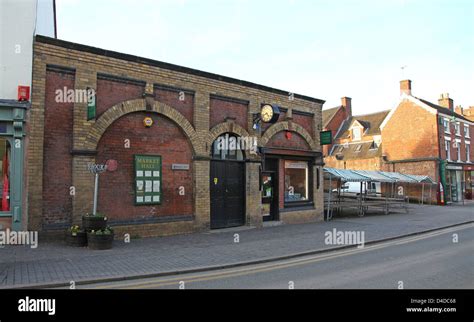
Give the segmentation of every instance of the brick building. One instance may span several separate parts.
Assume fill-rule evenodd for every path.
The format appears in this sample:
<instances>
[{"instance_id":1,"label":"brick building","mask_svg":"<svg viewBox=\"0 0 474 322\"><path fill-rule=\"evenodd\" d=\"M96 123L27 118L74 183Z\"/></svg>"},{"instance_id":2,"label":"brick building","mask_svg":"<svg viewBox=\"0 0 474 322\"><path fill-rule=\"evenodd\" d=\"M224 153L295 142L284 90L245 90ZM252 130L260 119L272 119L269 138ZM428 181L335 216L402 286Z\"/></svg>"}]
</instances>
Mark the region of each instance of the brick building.
<instances>
[{"instance_id":1,"label":"brick building","mask_svg":"<svg viewBox=\"0 0 474 322\"><path fill-rule=\"evenodd\" d=\"M412 95L411 80L405 80L400 82L401 97L398 106L391 110L381 127L383 140L383 152L386 163L386 169L390 171L398 171L429 176L441 184L439 189L443 191L439 196L438 201L453 202L460 202L463 198L472 199L474 160L474 153L471 148L471 139L474 134L474 122L454 111L453 101L448 94L442 94L436 104Z\"/></svg>"},{"instance_id":2,"label":"brick building","mask_svg":"<svg viewBox=\"0 0 474 322\"><path fill-rule=\"evenodd\" d=\"M126 232L143 236L167 235L240 225L261 226L264 220L279 220L290 223L322 220L322 155L318 137L322 126L322 100L295 94L252 83L188 68L50 38L37 36L34 46L34 65L31 109L28 114L26 184L28 211L24 225L33 230L59 232L72 223L79 223L82 215L92 210L94 184L93 175L88 172L88 164L117 164L116 171L107 171L99 176L98 211L106 214L119 235ZM95 90L94 102L58 102L58 89ZM277 123L256 123L262 107L269 104L278 105L280 113ZM248 138L256 138L258 150L235 149L221 146L221 142L240 142Z\"/></svg>"},{"instance_id":3,"label":"brick building","mask_svg":"<svg viewBox=\"0 0 474 322\"><path fill-rule=\"evenodd\" d=\"M448 94L442 94L437 105L412 95L410 80L400 81L400 100L398 105L393 109L368 115L354 116L344 121L340 122L333 146L325 158L325 165L329 167L365 170L380 170L428 176L441 184L438 188L437 198L438 202L460 202L463 198L468 199L472 198L474 167L474 156L471 146L471 140L474 129L474 123L467 116L457 113L453 107L453 101ZM332 124L334 129L338 124ZM327 112L323 111L323 118Z\"/></svg>"}]
</instances>

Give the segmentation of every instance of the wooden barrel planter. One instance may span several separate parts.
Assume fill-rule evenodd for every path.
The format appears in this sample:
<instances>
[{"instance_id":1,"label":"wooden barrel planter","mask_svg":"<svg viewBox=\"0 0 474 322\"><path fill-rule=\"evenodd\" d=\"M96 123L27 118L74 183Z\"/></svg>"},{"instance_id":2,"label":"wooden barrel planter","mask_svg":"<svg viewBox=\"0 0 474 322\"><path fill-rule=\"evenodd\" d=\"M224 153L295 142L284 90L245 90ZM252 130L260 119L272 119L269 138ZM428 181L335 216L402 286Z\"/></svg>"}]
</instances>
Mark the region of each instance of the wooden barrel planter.
<instances>
[{"instance_id":1,"label":"wooden barrel planter","mask_svg":"<svg viewBox=\"0 0 474 322\"><path fill-rule=\"evenodd\" d=\"M88 234L87 232L87 238L88 246L90 249L97 250L102 250L111 249L113 244L114 237L114 233L108 234L98 234L89 232Z\"/></svg>"},{"instance_id":2,"label":"wooden barrel planter","mask_svg":"<svg viewBox=\"0 0 474 322\"><path fill-rule=\"evenodd\" d=\"M82 225L83 227L86 231L97 230L105 229L107 226L107 218L102 216L83 216L82 219Z\"/></svg>"},{"instance_id":3,"label":"wooden barrel planter","mask_svg":"<svg viewBox=\"0 0 474 322\"><path fill-rule=\"evenodd\" d=\"M87 246L87 233L82 231L74 233L71 233L69 230L65 235L65 240L67 245L75 247L83 247Z\"/></svg>"}]
</instances>

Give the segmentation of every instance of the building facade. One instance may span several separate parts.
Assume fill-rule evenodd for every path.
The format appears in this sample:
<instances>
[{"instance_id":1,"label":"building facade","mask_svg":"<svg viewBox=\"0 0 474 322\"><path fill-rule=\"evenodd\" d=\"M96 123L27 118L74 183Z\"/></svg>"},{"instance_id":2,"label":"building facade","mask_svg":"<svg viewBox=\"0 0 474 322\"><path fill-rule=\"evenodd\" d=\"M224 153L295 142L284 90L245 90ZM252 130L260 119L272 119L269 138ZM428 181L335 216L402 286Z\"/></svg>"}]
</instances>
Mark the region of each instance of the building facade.
<instances>
[{"instance_id":1,"label":"building facade","mask_svg":"<svg viewBox=\"0 0 474 322\"><path fill-rule=\"evenodd\" d=\"M448 94L443 94L436 104L412 95L411 80L403 80L401 84L401 100L398 106L392 110L382 125L382 135L384 139L384 154L387 160L387 166L396 171L410 171L416 174L427 175L439 182L438 201L441 203L460 202L464 199L472 199L473 152L471 148L471 138L473 134L474 123L462 115L455 112L453 102Z\"/></svg>"},{"instance_id":2,"label":"building facade","mask_svg":"<svg viewBox=\"0 0 474 322\"><path fill-rule=\"evenodd\" d=\"M471 141L474 123L464 115L457 113L453 107L453 101L448 94L442 94L437 105L412 95L410 80L400 81L400 100L397 106L390 110L363 116L355 116L346 121L341 122L334 145L325 159L326 166L358 170L378 170L428 176L439 183L435 200L441 203L460 202L464 199L472 199L473 183L474 156L471 146ZM415 195L420 194L415 191Z\"/></svg>"},{"instance_id":3,"label":"building facade","mask_svg":"<svg viewBox=\"0 0 474 322\"><path fill-rule=\"evenodd\" d=\"M295 94L256 84L166 63L39 36L35 41L32 105L29 116L27 160L28 210L28 228L52 233L59 232L72 223L79 223L82 215L92 212L94 178L87 168L92 164L109 164L109 170L99 175L98 211L105 214L118 233L146 236L166 235L243 225L261 226L265 220L278 220L291 223L322 220L322 156L320 143L322 100ZM274 124L258 122L263 117L262 106L279 106L279 118ZM91 90L95 95L92 101L67 100L66 90L76 94Z\"/></svg>"},{"instance_id":4,"label":"building facade","mask_svg":"<svg viewBox=\"0 0 474 322\"><path fill-rule=\"evenodd\" d=\"M0 156L1 171L0 176L0 231L9 228L18 230L26 226L26 193L24 164L26 140L26 121L30 104L29 100L32 78L33 40L34 34L42 34L52 37L56 36L55 15L55 5L54 0L46 0L42 1L30 0L19 1L11 0L0 1Z\"/></svg>"}]
</instances>

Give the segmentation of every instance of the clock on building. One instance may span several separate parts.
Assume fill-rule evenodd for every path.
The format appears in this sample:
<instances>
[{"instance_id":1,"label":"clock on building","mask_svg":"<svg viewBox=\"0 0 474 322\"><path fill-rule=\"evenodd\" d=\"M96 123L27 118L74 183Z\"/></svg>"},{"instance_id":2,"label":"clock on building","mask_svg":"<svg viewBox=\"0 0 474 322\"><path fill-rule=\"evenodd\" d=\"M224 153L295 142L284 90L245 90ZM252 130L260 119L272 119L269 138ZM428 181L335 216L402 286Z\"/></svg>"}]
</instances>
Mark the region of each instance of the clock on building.
<instances>
[{"instance_id":1,"label":"clock on building","mask_svg":"<svg viewBox=\"0 0 474 322\"><path fill-rule=\"evenodd\" d=\"M260 116L262 121L266 123L274 123L278 120L280 113L280 111L277 105L271 104L273 105L267 104L266 104L261 107Z\"/></svg>"}]
</instances>

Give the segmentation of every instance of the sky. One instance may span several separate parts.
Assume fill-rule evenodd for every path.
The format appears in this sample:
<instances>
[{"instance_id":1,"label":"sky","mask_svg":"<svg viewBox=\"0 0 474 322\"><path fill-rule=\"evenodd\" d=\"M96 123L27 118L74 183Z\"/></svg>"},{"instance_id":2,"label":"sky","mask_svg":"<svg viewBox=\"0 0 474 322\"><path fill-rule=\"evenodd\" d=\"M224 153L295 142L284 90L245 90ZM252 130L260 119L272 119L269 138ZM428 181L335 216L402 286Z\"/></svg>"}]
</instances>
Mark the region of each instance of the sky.
<instances>
[{"instance_id":1,"label":"sky","mask_svg":"<svg viewBox=\"0 0 474 322\"><path fill-rule=\"evenodd\" d=\"M57 18L58 38L69 41L135 55L215 73L325 100L324 109L340 105L340 98L344 96L352 97L353 114L365 114L392 108L397 105L399 96L399 80L412 79L412 94L436 103L441 93L449 93L455 105L474 106L474 1L470 0L138 0L57 0Z\"/></svg>"}]
</instances>

